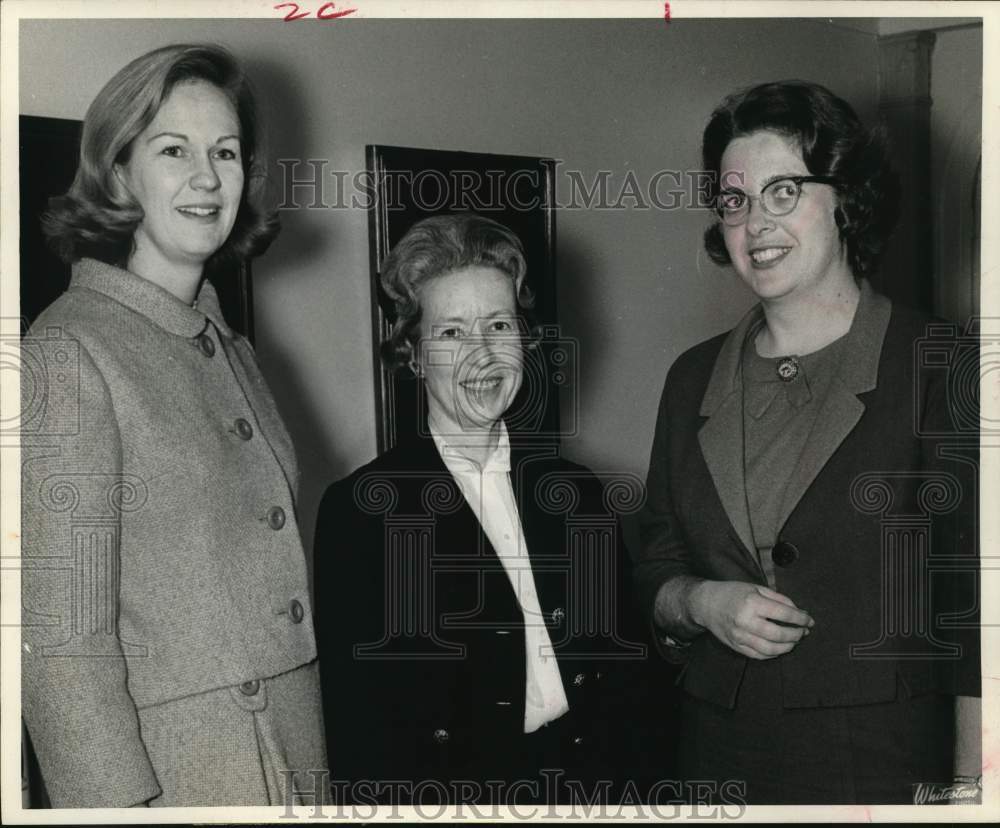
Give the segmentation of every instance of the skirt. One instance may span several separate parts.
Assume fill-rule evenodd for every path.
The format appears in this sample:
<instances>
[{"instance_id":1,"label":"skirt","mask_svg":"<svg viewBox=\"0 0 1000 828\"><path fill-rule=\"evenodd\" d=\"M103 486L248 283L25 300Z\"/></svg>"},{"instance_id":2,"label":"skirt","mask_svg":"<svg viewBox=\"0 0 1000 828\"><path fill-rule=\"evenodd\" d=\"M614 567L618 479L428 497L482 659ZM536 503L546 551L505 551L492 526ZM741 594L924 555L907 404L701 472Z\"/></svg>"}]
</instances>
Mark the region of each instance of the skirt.
<instances>
[{"instance_id":1,"label":"skirt","mask_svg":"<svg viewBox=\"0 0 1000 828\"><path fill-rule=\"evenodd\" d=\"M162 792L148 803L151 807L307 805L328 801L329 778L320 703L318 669L315 661L283 674L190 696L139 710L141 735Z\"/></svg>"},{"instance_id":2,"label":"skirt","mask_svg":"<svg viewBox=\"0 0 1000 828\"><path fill-rule=\"evenodd\" d=\"M682 702L678 765L684 780L704 780L707 784L700 787L713 802L764 804L913 804L915 787L922 783L948 783L952 777L954 721L954 697L932 694L910 698L902 684L898 684L896 699L885 703L823 708L783 708L780 661L776 659L748 663L735 709L728 709L685 695Z\"/></svg>"}]
</instances>

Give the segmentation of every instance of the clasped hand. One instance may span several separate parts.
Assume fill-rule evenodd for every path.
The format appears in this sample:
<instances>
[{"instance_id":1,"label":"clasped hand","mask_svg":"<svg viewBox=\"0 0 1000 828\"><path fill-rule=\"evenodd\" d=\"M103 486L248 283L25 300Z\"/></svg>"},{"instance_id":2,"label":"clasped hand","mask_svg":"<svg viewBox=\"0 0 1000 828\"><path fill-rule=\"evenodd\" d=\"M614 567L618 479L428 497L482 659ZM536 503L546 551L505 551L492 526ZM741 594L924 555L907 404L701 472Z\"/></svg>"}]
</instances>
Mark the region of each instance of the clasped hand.
<instances>
[{"instance_id":1,"label":"clasped hand","mask_svg":"<svg viewBox=\"0 0 1000 828\"><path fill-rule=\"evenodd\" d=\"M791 599L764 586L738 581L702 581L693 588L689 597L691 616L694 621L711 632L719 640L737 652L754 659L769 659L789 652L807 635L815 622L808 613L797 608Z\"/></svg>"}]
</instances>

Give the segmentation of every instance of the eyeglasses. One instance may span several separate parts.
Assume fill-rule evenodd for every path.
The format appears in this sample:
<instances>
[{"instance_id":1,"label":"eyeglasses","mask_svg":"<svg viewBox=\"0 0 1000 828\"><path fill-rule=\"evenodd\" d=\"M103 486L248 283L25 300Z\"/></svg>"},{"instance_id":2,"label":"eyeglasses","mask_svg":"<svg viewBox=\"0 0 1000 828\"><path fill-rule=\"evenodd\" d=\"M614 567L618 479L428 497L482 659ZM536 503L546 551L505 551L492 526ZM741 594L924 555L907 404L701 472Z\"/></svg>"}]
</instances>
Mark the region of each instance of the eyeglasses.
<instances>
[{"instance_id":1,"label":"eyeglasses","mask_svg":"<svg viewBox=\"0 0 1000 828\"><path fill-rule=\"evenodd\" d=\"M821 183L835 186L836 179L826 176L790 176L772 181L763 188L759 196L751 196L739 190L724 190L716 197L715 210L725 224L731 226L737 226L743 223L749 214L751 201L757 198L766 213L773 216L780 216L789 214L796 208L802 191L802 183Z\"/></svg>"}]
</instances>

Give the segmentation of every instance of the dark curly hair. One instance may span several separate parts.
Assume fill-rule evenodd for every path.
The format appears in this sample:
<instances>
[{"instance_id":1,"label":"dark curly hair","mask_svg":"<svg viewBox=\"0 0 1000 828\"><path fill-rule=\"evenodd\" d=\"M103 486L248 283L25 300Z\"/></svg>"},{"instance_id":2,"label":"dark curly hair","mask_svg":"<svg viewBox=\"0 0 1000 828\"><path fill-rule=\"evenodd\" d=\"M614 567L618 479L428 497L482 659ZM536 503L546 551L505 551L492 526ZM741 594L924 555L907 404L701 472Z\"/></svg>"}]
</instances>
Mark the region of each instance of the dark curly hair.
<instances>
[{"instance_id":1,"label":"dark curly hair","mask_svg":"<svg viewBox=\"0 0 1000 828\"><path fill-rule=\"evenodd\" d=\"M43 230L53 251L67 263L87 256L124 268L133 250L133 236L145 213L114 173L115 166L129 161L133 140L152 122L161 106L177 84L200 79L218 87L234 105L240 126L240 142L245 183L234 226L224 245L205 263L209 271L218 264L245 260L264 252L279 230L277 213L264 207L265 161L253 93L248 79L238 61L223 46L177 44L156 49L130 62L109 80L88 108L83 125L79 164L73 184L65 195L50 199L49 208L42 219Z\"/></svg>"},{"instance_id":2,"label":"dark curly hair","mask_svg":"<svg viewBox=\"0 0 1000 828\"><path fill-rule=\"evenodd\" d=\"M722 156L731 140L763 130L778 133L794 141L800 149L805 164L811 174L833 177L838 198L835 218L855 278L867 276L876 269L887 239L899 215L899 179L889 165L887 143L882 129L869 130L864 127L850 105L821 85L803 81L792 80L764 84L732 94L714 111L703 133L702 150L704 169L711 172L710 204L714 205L719 189ZM731 264L720 223L716 222L705 231L705 247L711 259L719 265Z\"/></svg>"},{"instance_id":3,"label":"dark curly hair","mask_svg":"<svg viewBox=\"0 0 1000 828\"><path fill-rule=\"evenodd\" d=\"M532 323L530 312L535 299L525 279L527 269L522 243L514 232L498 222L471 212L431 216L414 224L395 246L383 264L380 281L383 289L394 304L395 315L390 336L381 346L381 356L387 367L395 370L411 364L418 339L418 327L422 312L418 291L422 284L436 277L464 268L478 266L495 268L509 276L513 281L518 305L527 328L531 331Z\"/></svg>"}]
</instances>

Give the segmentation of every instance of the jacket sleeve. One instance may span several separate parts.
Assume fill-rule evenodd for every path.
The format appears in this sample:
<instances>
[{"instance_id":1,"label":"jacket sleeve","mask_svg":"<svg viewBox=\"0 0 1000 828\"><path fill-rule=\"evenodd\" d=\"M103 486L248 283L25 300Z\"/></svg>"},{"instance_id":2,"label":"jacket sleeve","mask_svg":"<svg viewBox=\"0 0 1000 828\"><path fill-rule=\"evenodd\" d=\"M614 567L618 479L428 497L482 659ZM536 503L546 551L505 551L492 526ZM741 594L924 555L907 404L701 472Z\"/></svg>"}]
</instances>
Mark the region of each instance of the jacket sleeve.
<instances>
[{"instance_id":1,"label":"jacket sleeve","mask_svg":"<svg viewBox=\"0 0 1000 828\"><path fill-rule=\"evenodd\" d=\"M22 343L22 570L22 709L51 802L55 807L121 807L139 804L161 793L142 739L137 712L126 685L127 666L117 631L121 503L135 488L122 476L122 448L110 394L100 371L78 341L65 335L53 338L49 328L45 337L27 336Z\"/></svg>"},{"instance_id":2,"label":"jacket sleeve","mask_svg":"<svg viewBox=\"0 0 1000 828\"><path fill-rule=\"evenodd\" d=\"M386 727L382 719L386 710L384 694L390 691L372 675L370 662L356 659L354 645L378 641L377 631L372 629L383 617L383 596L374 587L383 551L374 534L373 523L381 529L383 521L363 513L355 502L354 477L332 484L324 495L318 513L314 544L315 603L314 612L329 763L335 787L335 801L353 800L348 788L339 794L335 786L379 778L392 745L384 742Z\"/></svg>"},{"instance_id":3,"label":"jacket sleeve","mask_svg":"<svg viewBox=\"0 0 1000 828\"><path fill-rule=\"evenodd\" d=\"M683 649L659 634L653 619L657 594L663 584L677 577L693 574L690 562L690 550L684 541L683 534L671 495L673 430L676 416L674 397L684 389L675 390L676 363L668 375L660 401L646 482L646 502L639 515L640 547L634 570L635 594L640 610L650 623L657 646L669 661L683 658ZM693 630L679 628L665 631L682 639L691 636Z\"/></svg>"},{"instance_id":4,"label":"jacket sleeve","mask_svg":"<svg viewBox=\"0 0 1000 828\"><path fill-rule=\"evenodd\" d=\"M650 655L657 643L639 609L635 594L634 565L619 516L616 520L615 547L619 590L616 597L615 629L623 642L633 649L638 645L640 649L604 664L599 710L596 717L601 727L599 744L600 754L596 758L597 779L611 780L612 786L608 793L608 802L622 801L629 786L641 792L647 791L660 779L669 778L673 770L668 730L671 717L662 714L676 702L675 682L679 668L675 659L664 660ZM616 505L625 507L625 513L633 511L630 500Z\"/></svg>"}]
</instances>

